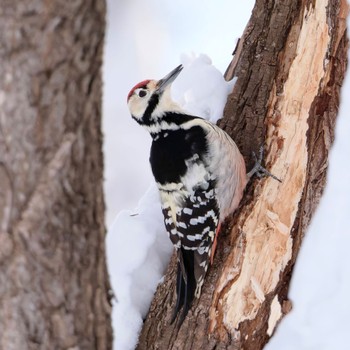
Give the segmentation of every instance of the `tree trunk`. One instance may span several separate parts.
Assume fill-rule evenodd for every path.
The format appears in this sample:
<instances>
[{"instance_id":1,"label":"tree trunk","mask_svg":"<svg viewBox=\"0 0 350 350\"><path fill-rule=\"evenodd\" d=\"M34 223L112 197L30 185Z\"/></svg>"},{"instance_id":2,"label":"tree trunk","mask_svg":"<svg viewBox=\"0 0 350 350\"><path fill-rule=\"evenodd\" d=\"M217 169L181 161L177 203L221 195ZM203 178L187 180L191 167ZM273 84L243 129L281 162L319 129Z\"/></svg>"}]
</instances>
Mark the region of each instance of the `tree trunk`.
<instances>
[{"instance_id":1,"label":"tree trunk","mask_svg":"<svg viewBox=\"0 0 350 350\"><path fill-rule=\"evenodd\" d=\"M103 169L101 122L101 67L105 20L105 0L86 1L44 0L22 1L0 0L0 289L0 349L12 350L41 349L110 349L112 341L110 295L110 289L105 258L104 202L102 185Z\"/></svg>"},{"instance_id":2,"label":"tree trunk","mask_svg":"<svg viewBox=\"0 0 350 350\"><path fill-rule=\"evenodd\" d=\"M293 267L305 232L324 188L329 149L334 138L334 125L339 103L339 92L345 72L347 60L346 18L348 11L347 0L291 1L257 0L252 15L226 74L227 80L238 75L238 80L228 100L223 118L218 124L231 135L241 150L249 167L252 163L251 152L258 150L262 143L265 147L265 164L270 171L282 179L282 184L271 178L256 180L249 184L239 210L227 222L226 235L220 235L218 248L214 263L207 276L200 300L195 303L180 329L169 323L175 298L175 258L170 264L163 284L159 286L140 336L138 349L262 349L274 331L277 323L291 308L287 295Z\"/></svg>"}]
</instances>

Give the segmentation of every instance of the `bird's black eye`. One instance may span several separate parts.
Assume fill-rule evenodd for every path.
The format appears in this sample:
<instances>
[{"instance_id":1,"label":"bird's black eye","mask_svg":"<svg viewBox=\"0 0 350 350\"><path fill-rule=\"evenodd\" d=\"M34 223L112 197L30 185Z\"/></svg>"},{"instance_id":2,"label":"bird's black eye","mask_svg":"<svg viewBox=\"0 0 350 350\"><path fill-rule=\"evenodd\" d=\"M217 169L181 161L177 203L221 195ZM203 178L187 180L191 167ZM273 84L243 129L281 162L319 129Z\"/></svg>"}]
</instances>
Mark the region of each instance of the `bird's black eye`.
<instances>
[{"instance_id":1,"label":"bird's black eye","mask_svg":"<svg viewBox=\"0 0 350 350\"><path fill-rule=\"evenodd\" d=\"M147 95L147 92L144 90L140 90L138 93L139 97L143 97Z\"/></svg>"}]
</instances>

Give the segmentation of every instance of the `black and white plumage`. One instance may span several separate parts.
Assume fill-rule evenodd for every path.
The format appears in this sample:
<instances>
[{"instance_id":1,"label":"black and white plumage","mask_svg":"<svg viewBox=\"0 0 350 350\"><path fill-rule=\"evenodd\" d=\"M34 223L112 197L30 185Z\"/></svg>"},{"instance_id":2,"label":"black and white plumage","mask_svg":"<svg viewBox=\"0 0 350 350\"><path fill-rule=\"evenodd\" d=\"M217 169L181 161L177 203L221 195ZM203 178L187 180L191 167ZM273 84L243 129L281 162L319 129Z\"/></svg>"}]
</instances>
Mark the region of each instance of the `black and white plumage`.
<instances>
[{"instance_id":1,"label":"black and white plumage","mask_svg":"<svg viewBox=\"0 0 350 350\"><path fill-rule=\"evenodd\" d=\"M178 261L177 284L177 300L173 320L183 306L180 324L185 317L194 297L199 297L209 263L215 249L215 242L221 222L238 207L247 181L246 169L243 158L233 140L222 130L215 125L199 117L188 114L172 101L170 95L170 85L181 71L183 66L179 66L159 81L146 80L136 85L128 94L128 104L132 117L150 133L153 139L150 155L151 168L159 190L166 229L177 252Z\"/></svg>"}]
</instances>

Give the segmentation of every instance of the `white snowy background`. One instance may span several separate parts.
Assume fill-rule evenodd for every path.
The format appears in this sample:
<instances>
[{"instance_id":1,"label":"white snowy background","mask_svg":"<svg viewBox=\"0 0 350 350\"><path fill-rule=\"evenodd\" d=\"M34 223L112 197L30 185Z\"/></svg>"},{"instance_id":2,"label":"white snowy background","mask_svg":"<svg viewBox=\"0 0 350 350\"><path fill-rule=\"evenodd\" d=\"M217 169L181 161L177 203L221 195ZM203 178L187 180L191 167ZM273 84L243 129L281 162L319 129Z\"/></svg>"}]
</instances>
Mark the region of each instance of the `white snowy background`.
<instances>
[{"instance_id":1,"label":"white snowy background","mask_svg":"<svg viewBox=\"0 0 350 350\"><path fill-rule=\"evenodd\" d=\"M173 86L173 96L188 109L206 115L218 117L223 104L223 99L229 88L221 77L229 62L236 38L240 37L247 22L254 4L252 0L234 3L228 0L214 1L207 0L177 1L108 0L108 22L104 63L104 113L105 189L107 208L107 247L108 261L112 284L118 300L114 303L113 320L115 331L114 349L123 350L134 349L139 331L155 288L161 278L172 248L165 232L148 161L150 142L150 136L130 118L126 103L127 92L138 82L148 78L159 79L180 63L184 63L185 68ZM350 116L350 77L348 77L342 91L342 103L336 131L336 141L331 153L328 182L324 196L303 244L294 274L289 296L293 302L293 311L282 322L266 349L273 350L315 349L319 350L350 349L349 333L350 327L350 253L350 229L347 221L350 211ZM209 56L221 74L211 65Z\"/></svg>"}]
</instances>

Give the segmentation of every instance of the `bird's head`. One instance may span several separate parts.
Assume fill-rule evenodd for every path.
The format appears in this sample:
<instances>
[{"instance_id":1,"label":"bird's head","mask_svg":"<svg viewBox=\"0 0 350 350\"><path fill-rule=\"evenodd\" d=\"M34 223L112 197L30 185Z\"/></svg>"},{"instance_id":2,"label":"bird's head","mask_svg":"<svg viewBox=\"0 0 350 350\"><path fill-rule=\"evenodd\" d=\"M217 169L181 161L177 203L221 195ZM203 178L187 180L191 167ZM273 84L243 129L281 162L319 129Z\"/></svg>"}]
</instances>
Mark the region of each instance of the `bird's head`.
<instances>
[{"instance_id":1,"label":"bird's head","mask_svg":"<svg viewBox=\"0 0 350 350\"><path fill-rule=\"evenodd\" d=\"M183 66L179 65L162 79L158 80L146 80L139 83L131 89L127 97L128 107L133 118L140 124L148 125L156 121L157 119L162 117L163 113L169 110L179 109L171 99L170 94L170 88L171 84L179 74L183 68Z\"/></svg>"}]
</instances>

